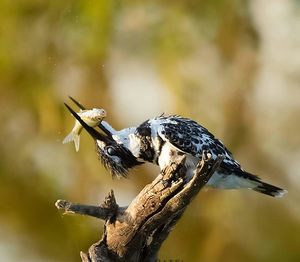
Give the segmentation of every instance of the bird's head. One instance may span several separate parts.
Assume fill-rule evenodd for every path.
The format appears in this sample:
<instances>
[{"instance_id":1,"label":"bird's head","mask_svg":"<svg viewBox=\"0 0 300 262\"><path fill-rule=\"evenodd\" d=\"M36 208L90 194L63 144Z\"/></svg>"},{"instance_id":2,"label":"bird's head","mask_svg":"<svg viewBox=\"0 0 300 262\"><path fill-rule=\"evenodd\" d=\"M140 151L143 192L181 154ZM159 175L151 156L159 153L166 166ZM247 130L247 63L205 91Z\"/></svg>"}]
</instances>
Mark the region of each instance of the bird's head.
<instances>
[{"instance_id":1,"label":"bird's head","mask_svg":"<svg viewBox=\"0 0 300 262\"><path fill-rule=\"evenodd\" d=\"M126 177L129 169L135 166L144 163L138 161L136 157L123 145L118 143L114 139L111 133L100 123L98 126L105 134L99 133L96 129L91 127L84 122L77 113L70 108L66 103L66 106L72 114L79 122L82 126L92 137L95 141L97 154L100 161L104 166L113 176L122 177ZM76 101L76 103L79 106L84 107ZM74 102L75 101L71 98Z\"/></svg>"},{"instance_id":2,"label":"bird's head","mask_svg":"<svg viewBox=\"0 0 300 262\"><path fill-rule=\"evenodd\" d=\"M129 169L137 165L142 164L142 162L139 162L135 156L124 146L122 144L118 144L114 139L110 139L109 137L105 137L109 139L96 139L96 150L100 161L110 173L114 176L121 176L126 177Z\"/></svg>"}]
</instances>

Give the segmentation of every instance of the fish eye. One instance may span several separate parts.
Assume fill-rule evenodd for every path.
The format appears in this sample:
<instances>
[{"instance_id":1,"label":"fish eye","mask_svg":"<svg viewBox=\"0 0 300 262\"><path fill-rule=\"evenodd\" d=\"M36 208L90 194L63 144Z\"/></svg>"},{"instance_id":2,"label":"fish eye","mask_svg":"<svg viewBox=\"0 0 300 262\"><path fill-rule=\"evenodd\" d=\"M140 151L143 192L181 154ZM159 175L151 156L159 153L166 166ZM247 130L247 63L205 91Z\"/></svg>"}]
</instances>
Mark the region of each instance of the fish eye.
<instances>
[{"instance_id":1,"label":"fish eye","mask_svg":"<svg viewBox=\"0 0 300 262\"><path fill-rule=\"evenodd\" d=\"M110 146L106 148L106 151L108 155L112 156L116 155L116 152L114 148Z\"/></svg>"}]
</instances>

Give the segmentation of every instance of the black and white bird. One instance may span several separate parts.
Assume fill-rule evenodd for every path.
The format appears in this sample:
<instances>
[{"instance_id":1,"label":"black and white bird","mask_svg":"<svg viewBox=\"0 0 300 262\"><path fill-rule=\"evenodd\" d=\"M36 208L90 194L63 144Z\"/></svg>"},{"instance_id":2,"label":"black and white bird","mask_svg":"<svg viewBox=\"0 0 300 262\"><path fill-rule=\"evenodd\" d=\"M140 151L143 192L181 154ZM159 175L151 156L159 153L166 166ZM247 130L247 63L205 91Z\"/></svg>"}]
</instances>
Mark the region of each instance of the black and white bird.
<instances>
[{"instance_id":1,"label":"black and white bird","mask_svg":"<svg viewBox=\"0 0 300 262\"><path fill-rule=\"evenodd\" d=\"M102 121L99 126L103 133L98 132L95 128L91 127L84 122L69 106L65 104L70 111L88 133L94 138L99 159L106 168L114 176L126 176L129 169L146 162L150 162L159 165L160 169L162 170L179 156L186 155L187 176L191 177L202 155L203 150L210 151L214 160L219 154L224 157L219 169L215 172L206 185L217 188L224 189L248 188L261 193L275 197L282 197L287 191L262 181L255 175L249 173L242 169L240 164L234 159L231 153L223 144L223 143L205 128L196 122L190 119L175 115L169 116L164 115L147 120L138 126L126 128L119 131L115 130L108 122ZM78 102L70 97L73 102L83 110L85 108Z\"/></svg>"}]
</instances>

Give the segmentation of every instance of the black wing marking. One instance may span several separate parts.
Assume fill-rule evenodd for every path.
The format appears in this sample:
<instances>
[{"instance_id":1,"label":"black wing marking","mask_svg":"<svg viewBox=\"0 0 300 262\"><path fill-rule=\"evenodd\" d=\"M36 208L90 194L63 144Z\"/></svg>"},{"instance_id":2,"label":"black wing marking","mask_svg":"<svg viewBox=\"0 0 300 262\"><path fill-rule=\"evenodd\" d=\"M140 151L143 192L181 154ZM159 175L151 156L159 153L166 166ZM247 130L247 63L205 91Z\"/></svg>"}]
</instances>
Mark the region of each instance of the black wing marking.
<instances>
[{"instance_id":1,"label":"black wing marking","mask_svg":"<svg viewBox=\"0 0 300 262\"><path fill-rule=\"evenodd\" d=\"M160 120L167 120L160 123L160 128L158 128L159 135L166 141L170 142L174 146L180 150L184 152L200 158L202 155L203 150L208 150L212 153L212 157L215 158L219 155L225 156L224 162L235 167L236 168L240 169L239 163L233 159L230 151L223 145L221 141L217 139L205 128L200 125L196 122L190 119L185 118L176 116L170 117L164 117Z\"/></svg>"}]
</instances>

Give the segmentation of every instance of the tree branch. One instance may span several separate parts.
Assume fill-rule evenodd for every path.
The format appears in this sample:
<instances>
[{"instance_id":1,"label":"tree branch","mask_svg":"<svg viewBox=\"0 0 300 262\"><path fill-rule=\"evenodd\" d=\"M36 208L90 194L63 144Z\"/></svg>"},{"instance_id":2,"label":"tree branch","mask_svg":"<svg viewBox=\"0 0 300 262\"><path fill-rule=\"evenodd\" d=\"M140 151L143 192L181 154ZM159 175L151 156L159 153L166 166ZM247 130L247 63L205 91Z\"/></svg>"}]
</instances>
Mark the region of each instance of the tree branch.
<instances>
[{"instance_id":1,"label":"tree branch","mask_svg":"<svg viewBox=\"0 0 300 262\"><path fill-rule=\"evenodd\" d=\"M89 249L88 254L81 252L82 261L155 261L157 258L157 254L161 245L180 218L187 206L195 196L207 182L224 159L220 156L215 160L212 160L209 153L204 152L201 160L196 168L194 176L188 181L186 177L185 157L180 158L176 163L173 163L162 171L151 184L146 185L128 207L119 207L116 202L113 191L110 192L101 206L94 206L78 204L74 204L64 200L57 200L56 207L63 210L66 213L74 213L96 217L105 221L104 233L101 240L94 244Z\"/></svg>"},{"instance_id":2,"label":"tree branch","mask_svg":"<svg viewBox=\"0 0 300 262\"><path fill-rule=\"evenodd\" d=\"M105 199L102 205L98 206L94 206L75 203L72 203L65 200L57 200L55 204L55 206L59 209L60 209L64 210L64 214L75 214L86 215L98 218L103 220L107 220L114 216L116 214L119 207L116 202L113 191L111 191Z\"/></svg>"}]
</instances>

